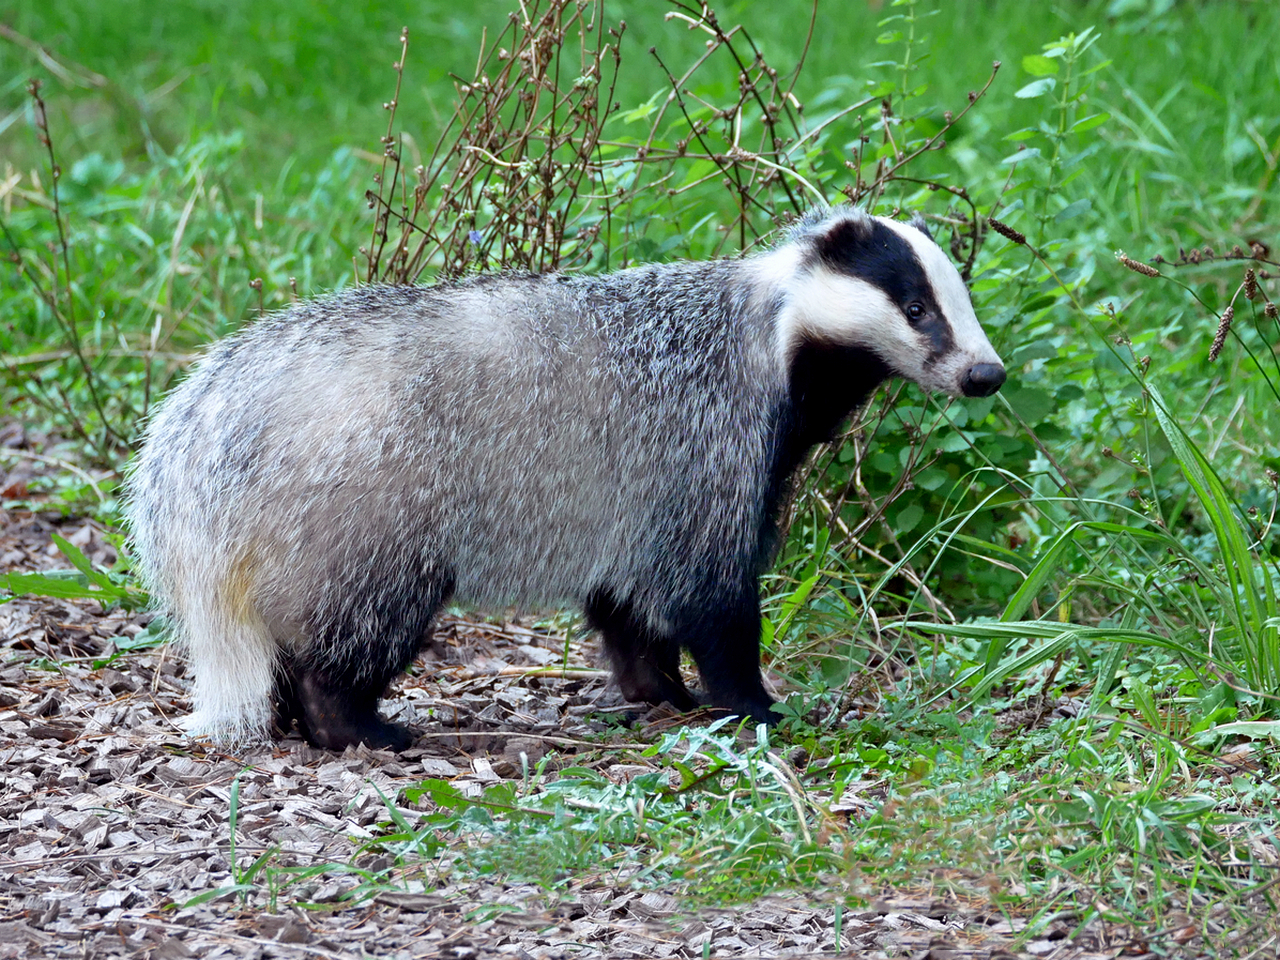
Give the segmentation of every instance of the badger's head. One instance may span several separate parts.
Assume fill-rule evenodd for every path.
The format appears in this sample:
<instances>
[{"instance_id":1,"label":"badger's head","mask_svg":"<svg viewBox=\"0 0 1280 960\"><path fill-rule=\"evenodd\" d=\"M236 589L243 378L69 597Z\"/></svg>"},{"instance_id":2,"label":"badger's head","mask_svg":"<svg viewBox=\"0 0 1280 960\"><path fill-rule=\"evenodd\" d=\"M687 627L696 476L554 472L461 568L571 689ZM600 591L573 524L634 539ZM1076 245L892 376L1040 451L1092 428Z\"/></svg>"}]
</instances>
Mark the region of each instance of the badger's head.
<instances>
[{"instance_id":1,"label":"badger's head","mask_svg":"<svg viewBox=\"0 0 1280 960\"><path fill-rule=\"evenodd\" d=\"M781 286L784 306L778 322L779 349L790 359L807 343L856 348L872 354L892 374L953 396L984 397L995 393L1006 380L1005 368L977 321L967 289L955 267L918 217L907 224L870 216L846 207L813 213L797 226L788 242L763 259L774 286Z\"/></svg>"}]
</instances>

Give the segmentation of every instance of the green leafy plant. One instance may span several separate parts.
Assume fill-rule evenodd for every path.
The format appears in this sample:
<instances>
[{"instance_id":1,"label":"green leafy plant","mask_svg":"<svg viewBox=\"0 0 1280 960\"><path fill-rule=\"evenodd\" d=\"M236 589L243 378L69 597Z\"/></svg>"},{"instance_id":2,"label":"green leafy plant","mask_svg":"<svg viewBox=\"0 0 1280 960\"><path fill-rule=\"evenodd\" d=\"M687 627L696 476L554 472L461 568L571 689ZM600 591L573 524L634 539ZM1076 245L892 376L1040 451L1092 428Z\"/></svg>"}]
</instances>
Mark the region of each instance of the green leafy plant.
<instances>
[{"instance_id":1,"label":"green leafy plant","mask_svg":"<svg viewBox=\"0 0 1280 960\"><path fill-rule=\"evenodd\" d=\"M465 865L483 874L492 871L552 885L563 871L606 870L631 880L657 884L670 877L696 898L737 898L841 868L840 829L809 797L793 769L773 749L765 729L756 730L754 743L743 743L725 718L705 727L688 727L669 732L642 754L654 765L652 771L618 783L586 768L566 768L550 779L542 767L522 788L514 782L499 783L471 796L445 780L428 780L404 794L409 803L430 805L416 826L392 808L390 827L375 844L400 860L444 857L454 870L462 868L457 845L466 844ZM644 862L638 876L631 865Z\"/></svg>"},{"instance_id":2,"label":"green leafy plant","mask_svg":"<svg viewBox=\"0 0 1280 960\"><path fill-rule=\"evenodd\" d=\"M20 572L0 574L0 588L10 592L10 597L0 597L0 603L8 602L18 595L33 594L64 599L92 599L101 602L104 607L120 606L130 610L141 609L147 605L147 596L126 573L97 570L80 549L57 534L52 534L53 542L72 565L72 569L25 573Z\"/></svg>"}]
</instances>

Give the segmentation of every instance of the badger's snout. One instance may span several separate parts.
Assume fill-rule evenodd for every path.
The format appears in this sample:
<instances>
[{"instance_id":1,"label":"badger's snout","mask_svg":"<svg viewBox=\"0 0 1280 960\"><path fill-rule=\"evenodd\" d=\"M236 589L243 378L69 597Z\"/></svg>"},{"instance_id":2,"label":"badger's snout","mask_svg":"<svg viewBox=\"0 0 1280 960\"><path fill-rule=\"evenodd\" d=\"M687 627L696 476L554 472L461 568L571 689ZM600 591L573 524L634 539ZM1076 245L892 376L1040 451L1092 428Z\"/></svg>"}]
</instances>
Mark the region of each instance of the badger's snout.
<instances>
[{"instance_id":1,"label":"badger's snout","mask_svg":"<svg viewBox=\"0 0 1280 960\"><path fill-rule=\"evenodd\" d=\"M968 370L963 379L962 388L963 394L967 397L985 397L990 396L997 392L1006 380L1006 371L1002 365L993 363L979 363L974 365Z\"/></svg>"}]
</instances>

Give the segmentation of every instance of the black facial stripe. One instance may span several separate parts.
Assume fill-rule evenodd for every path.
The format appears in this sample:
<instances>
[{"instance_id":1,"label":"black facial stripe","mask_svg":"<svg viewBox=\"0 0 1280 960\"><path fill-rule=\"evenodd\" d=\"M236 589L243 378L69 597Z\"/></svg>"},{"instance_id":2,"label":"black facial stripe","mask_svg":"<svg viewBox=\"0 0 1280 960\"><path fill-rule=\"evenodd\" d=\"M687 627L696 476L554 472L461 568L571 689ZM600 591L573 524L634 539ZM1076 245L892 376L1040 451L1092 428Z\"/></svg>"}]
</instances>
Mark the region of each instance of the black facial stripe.
<instances>
[{"instance_id":1,"label":"black facial stripe","mask_svg":"<svg viewBox=\"0 0 1280 960\"><path fill-rule=\"evenodd\" d=\"M949 323L944 315L925 270L910 244L896 232L879 221L869 218L863 220L848 219L837 222L818 242L818 253L825 265L832 270L864 281L880 288L907 318L906 308L913 302L920 302L926 309L926 317L910 325L921 334L928 346L927 362L936 360L954 348L954 341Z\"/></svg>"}]
</instances>

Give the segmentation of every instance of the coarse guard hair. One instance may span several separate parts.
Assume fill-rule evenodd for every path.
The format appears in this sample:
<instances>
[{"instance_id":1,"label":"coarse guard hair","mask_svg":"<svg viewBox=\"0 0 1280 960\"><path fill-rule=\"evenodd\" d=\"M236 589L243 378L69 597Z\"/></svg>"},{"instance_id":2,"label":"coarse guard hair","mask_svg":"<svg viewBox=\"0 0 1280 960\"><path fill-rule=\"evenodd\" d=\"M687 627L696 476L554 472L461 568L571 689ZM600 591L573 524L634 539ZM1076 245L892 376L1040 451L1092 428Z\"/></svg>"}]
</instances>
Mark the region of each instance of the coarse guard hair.
<instances>
[{"instance_id":1,"label":"coarse guard hair","mask_svg":"<svg viewBox=\"0 0 1280 960\"><path fill-rule=\"evenodd\" d=\"M759 668L759 578L773 558L778 508L807 449L829 438L883 380L899 376L950 395L987 396L1001 387L1005 369L981 329L959 274L919 220L905 224L838 207L810 213L776 249L743 259L643 266L598 276L496 274L432 286L367 286L296 306L252 324L213 348L152 418L128 477L127 502L133 549L142 574L190 660L194 678L190 733L225 742L259 739L296 724L309 743L336 750L357 742L402 749L413 735L379 716L377 701L420 649L446 600L482 608L578 606L599 632L624 697L690 709L701 703L758 720L774 720ZM682 649L697 663L706 696L695 699L679 675Z\"/></svg>"}]
</instances>

